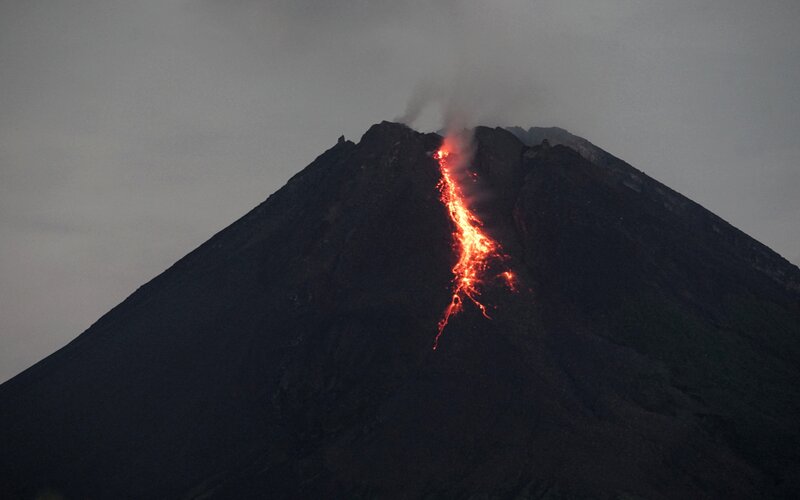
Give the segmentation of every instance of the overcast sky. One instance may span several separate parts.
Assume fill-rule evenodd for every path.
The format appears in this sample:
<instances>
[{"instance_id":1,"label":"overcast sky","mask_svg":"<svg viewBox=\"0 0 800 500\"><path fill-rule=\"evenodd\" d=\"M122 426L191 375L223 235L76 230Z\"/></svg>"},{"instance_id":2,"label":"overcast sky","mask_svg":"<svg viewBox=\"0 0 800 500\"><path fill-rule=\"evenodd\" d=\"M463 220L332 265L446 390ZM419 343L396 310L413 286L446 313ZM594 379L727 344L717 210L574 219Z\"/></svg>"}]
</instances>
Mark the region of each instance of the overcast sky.
<instances>
[{"instance_id":1,"label":"overcast sky","mask_svg":"<svg viewBox=\"0 0 800 500\"><path fill-rule=\"evenodd\" d=\"M700 203L796 263L800 258L800 5L797 0L545 0L371 0L351 1L295 0L0 0L0 381L5 380L67 343L137 288L281 187L287 179L344 135L356 141L371 124L402 115L412 94L433 86L445 89L473 121L491 125L561 126L584 137ZM431 130L440 127L440 113L432 106L416 122L416 129Z\"/></svg>"}]
</instances>

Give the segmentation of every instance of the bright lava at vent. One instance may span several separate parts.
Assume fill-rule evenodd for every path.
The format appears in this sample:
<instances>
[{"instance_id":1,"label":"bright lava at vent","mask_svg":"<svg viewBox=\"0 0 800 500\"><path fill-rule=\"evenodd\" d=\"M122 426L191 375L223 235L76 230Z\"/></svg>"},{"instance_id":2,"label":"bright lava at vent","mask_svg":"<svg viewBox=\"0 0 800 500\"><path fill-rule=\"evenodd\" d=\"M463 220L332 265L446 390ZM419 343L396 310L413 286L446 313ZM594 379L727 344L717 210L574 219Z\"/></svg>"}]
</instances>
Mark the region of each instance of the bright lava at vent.
<instances>
[{"instance_id":1,"label":"bright lava at vent","mask_svg":"<svg viewBox=\"0 0 800 500\"><path fill-rule=\"evenodd\" d=\"M438 324L438 331L433 344L433 351L438 348L440 338L451 317L463 310L464 303L467 299L477 307L485 318L490 319L486 307L479 299L480 293L478 287L481 283L492 259L503 260L507 257L501 254L501 246L483 231L481 221L468 207L462 190L457 181L454 170L453 159L456 142L446 138L439 150L433 155L439 164L441 178L437 186L440 192L440 200L446 207L455 228L453 234L454 242L460 256L452 269L453 283L451 300ZM515 276L511 271L505 270L498 275L512 291L516 291Z\"/></svg>"}]
</instances>

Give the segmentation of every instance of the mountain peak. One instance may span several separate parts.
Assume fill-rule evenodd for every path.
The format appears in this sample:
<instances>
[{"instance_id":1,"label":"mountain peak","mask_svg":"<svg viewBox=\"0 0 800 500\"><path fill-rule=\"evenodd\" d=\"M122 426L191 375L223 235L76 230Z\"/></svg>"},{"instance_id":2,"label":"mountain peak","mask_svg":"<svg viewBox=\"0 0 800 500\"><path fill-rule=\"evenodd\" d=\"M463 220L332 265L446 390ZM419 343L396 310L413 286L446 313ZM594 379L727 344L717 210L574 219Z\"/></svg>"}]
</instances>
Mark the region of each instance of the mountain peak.
<instances>
[{"instance_id":1,"label":"mountain peak","mask_svg":"<svg viewBox=\"0 0 800 500\"><path fill-rule=\"evenodd\" d=\"M369 144L376 141L381 142L406 139L414 135L419 135L421 134L403 123L385 121L372 125L363 135L359 144Z\"/></svg>"},{"instance_id":2,"label":"mountain peak","mask_svg":"<svg viewBox=\"0 0 800 500\"><path fill-rule=\"evenodd\" d=\"M271 497L542 497L635 496L652 498L797 496L800 465L797 413L800 406L800 271L755 240L631 166L562 129L475 128L473 157L459 177L466 203L488 236L502 248L502 266L518 278L511 292L489 264L474 286L485 312L467 297L433 352L438 321L454 299L454 270L460 254L452 210L441 200L442 166L432 154L442 146L442 136L419 133L402 124L383 122L370 127L358 143L339 141L262 203L126 299L67 346L0 387L0 495L28 498L47 488L72 497Z\"/></svg>"}]
</instances>

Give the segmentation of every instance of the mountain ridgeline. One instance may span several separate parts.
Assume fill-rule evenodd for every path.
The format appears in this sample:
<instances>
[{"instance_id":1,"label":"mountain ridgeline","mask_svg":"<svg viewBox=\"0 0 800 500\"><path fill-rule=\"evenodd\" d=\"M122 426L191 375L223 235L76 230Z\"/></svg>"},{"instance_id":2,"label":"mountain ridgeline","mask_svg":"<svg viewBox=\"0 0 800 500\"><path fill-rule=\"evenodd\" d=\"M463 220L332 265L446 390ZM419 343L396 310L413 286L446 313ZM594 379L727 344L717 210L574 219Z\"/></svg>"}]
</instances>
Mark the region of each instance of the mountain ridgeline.
<instances>
[{"instance_id":1,"label":"mountain ridgeline","mask_svg":"<svg viewBox=\"0 0 800 500\"><path fill-rule=\"evenodd\" d=\"M431 349L438 322L451 297L451 268L456 257L450 220L437 191L440 170L432 155L443 138L384 121L370 128L358 143L339 141L260 205L132 294L65 347L0 387L0 497L32 499L46 491L71 498L788 498L800 496L800 269L716 216L594 145L561 129L476 128L473 169L481 193L472 206L503 251L519 282L515 292L487 281L481 290L491 321L469 304L451 319L436 351Z\"/></svg>"}]
</instances>

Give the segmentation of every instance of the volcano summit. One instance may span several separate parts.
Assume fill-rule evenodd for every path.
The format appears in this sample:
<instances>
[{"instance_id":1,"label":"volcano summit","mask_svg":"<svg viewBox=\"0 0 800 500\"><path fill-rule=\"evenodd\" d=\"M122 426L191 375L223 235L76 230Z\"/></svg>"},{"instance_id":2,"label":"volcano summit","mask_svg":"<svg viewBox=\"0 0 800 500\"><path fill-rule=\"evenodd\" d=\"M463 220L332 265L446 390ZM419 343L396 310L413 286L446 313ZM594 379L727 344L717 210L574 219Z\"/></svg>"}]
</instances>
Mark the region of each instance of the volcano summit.
<instances>
[{"instance_id":1,"label":"volcano summit","mask_svg":"<svg viewBox=\"0 0 800 500\"><path fill-rule=\"evenodd\" d=\"M458 314L450 315L436 351L430 347L465 274L454 274L461 254L452 208L442 201L441 137L385 121L370 128L358 144L341 140L265 201L131 295L65 347L0 387L0 497L22 499L53 491L67 498L736 498L800 497L800 269L716 216L592 144L560 129L475 129L474 154L463 176L481 196L464 189L464 201L498 256L480 265L478 297L462 287ZM514 271L513 292L499 274Z\"/></svg>"}]
</instances>

